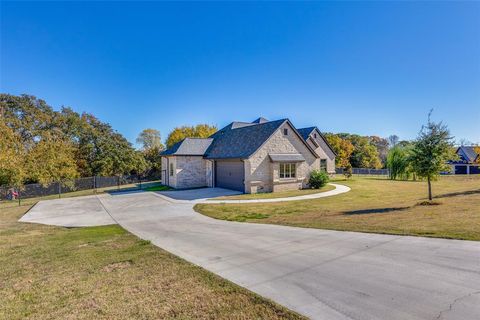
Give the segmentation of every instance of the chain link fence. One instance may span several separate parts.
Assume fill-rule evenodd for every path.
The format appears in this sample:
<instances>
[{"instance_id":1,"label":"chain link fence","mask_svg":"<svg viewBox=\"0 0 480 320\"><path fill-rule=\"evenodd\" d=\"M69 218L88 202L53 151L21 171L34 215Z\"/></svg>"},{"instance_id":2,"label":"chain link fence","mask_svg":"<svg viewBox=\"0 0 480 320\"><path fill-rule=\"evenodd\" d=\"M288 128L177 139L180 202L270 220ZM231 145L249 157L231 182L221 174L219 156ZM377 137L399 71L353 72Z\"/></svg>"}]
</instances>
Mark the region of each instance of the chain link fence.
<instances>
[{"instance_id":1,"label":"chain link fence","mask_svg":"<svg viewBox=\"0 0 480 320\"><path fill-rule=\"evenodd\" d=\"M20 204L22 200L42 197L55 196L61 197L64 193L78 193L78 195L94 194L100 192L119 190L138 190L150 186L160 184L159 178L151 177L147 177L136 175L129 175L127 176L112 176L106 177L98 176L81 178L52 183L46 186L38 183L32 184L26 184L19 187L4 186L0 186L0 201L4 202L8 200L16 200Z\"/></svg>"},{"instance_id":2,"label":"chain link fence","mask_svg":"<svg viewBox=\"0 0 480 320\"><path fill-rule=\"evenodd\" d=\"M389 170L387 169L379 169L361 168L352 168L352 174L355 175L368 175L383 176L388 177L389 175ZM343 174L344 170L343 168L336 168L336 174Z\"/></svg>"}]
</instances>

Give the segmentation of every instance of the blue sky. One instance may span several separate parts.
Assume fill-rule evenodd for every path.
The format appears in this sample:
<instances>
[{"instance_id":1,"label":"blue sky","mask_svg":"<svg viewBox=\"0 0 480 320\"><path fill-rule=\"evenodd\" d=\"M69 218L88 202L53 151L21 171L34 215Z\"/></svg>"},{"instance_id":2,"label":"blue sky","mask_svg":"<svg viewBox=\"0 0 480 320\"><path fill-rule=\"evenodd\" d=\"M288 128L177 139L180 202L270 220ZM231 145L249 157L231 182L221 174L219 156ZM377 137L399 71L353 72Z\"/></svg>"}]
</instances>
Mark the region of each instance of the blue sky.
<instances>
[{"instance_id":1,"label":"blue sky","mask_svg":"<svg viewBox=\"0 0 480 320\"><path fill-rule=\"evenodd\" d=\"M140 131L149 127L159 129L164 138L173 127L186 124L209 123L222 126L234 120L252 120L259 116L274 119L288 117L299 127L316 125L323 131L385 136L396 134L405 139L414 138L425 120L429 109L434 108L433 119L446 122L455 137L480 143L480 2L413 2L229 3L90 2L80 3L68 2L30 3L1 1L0 92L14 94L29 93L44 99L57 110L61 105L71 106L77 111L91 112L107 122L133 142Z\"/></svg>"}]
</instances>

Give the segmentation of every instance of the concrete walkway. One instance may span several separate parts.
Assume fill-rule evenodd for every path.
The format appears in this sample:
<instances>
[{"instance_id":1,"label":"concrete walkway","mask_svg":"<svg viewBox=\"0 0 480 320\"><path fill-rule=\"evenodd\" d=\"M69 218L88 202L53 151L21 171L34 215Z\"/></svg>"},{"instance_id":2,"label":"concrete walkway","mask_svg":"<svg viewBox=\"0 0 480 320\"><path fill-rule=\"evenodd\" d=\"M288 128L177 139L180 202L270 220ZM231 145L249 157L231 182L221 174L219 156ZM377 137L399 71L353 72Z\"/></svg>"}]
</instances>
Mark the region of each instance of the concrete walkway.
<instances>
[{"instance_id":1,"label":"concrete walkway","mask_svg":"<svg viewBox=\"0 0 480 320\"><path fill-rule=\"evenodd\" d=\"M120 195L102 195L95 198L104 212L123 227L141 238L149 240L156 245L261 295L314 319L476 319L480 313L480 242L410 237L335 231L257 224L230 222L212 219L194 212L192 203L173 203L151 193L140 192ZM57 216L65 215L65 205L57 206L42 207L48 217L46 221L52 222L53 210L58 209ZM85 197L70 199L79 203L72 208L83 207ZM42 213L35 207L33 211L38 219ZM78 221L78 213L71 216Z\"/></svg>"},{"instance_id":2,"label":"concrete walkway","mask_svg":"<svg viewBox=\"0 0 480 320\"><path fill-rule=\"evenodd\" d=\"M253 203L264 203L281 202L305 200L314 199L332 196L348 192L352 189L348 187L340 184L328 183L336 188L333 190L298 196L274 198L255 199L231 200L226 199L220 200L215 200L215 197L235 195L240 195L242 193L226 189L218 188L206 188L181 191L164 191L156 192L156 195L169 202L174 203L207 203L211 204L220 203L230 204ZM183 193L186 196L178 196ZM219 192L215 192L215 190L222 190Z\"/></svg>"}]
</instances>

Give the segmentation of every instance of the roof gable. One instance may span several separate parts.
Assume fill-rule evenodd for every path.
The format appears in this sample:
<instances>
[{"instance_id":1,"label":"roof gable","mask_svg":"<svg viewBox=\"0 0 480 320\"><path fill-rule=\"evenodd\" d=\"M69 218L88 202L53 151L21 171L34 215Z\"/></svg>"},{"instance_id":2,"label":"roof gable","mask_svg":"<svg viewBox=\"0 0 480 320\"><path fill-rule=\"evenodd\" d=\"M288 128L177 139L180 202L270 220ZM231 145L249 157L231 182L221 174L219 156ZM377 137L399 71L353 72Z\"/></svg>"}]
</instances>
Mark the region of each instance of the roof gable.
<instances>
[{"instance_id":1,"label":"roof gable","mask_svg":"<svg viewBox=\"0 0 480 320\"><path fill-rule=\"evenodd\" d=\"M338 155L336 153L328 142L328 141L318 128L319 127L313 126L315 127L310 127L298 129L298 131L306 142L308 138L309 138L314 131L316 131L321 139L323 140L332 153L336 156Z\"/></svg>"},{"instance_id":2,"label":"roof gable","mask_svg":"<svg viewBox=\"0 0 480 320\"><path fill-rule=\"evenodd\" d=\"M310 135L315 129L317 127L309 127L305 128L302 128L298 129L299 134L300 134L305 141L307 140Z\"/></svg>"},{"instance_id":3,"label":"roof gable","mask_svg":"<svg viewBox=\"0 0 480 320\"><path fill-rule=\"evenodd\" d=\"M314 149L304 140L302 136L298 131L293 125L290 121L289 119L285 119L281 124L279 127L285 123L288 124L288 125L299 139L314 156L316 158L318 158L318 156ZM278 128L261 144L263 145L259 146L255 152L261 148L275 132Z\"/></svg>"},{"instance_id":4,"label":"roof gable","mask_svg":"<svg viewBox=\"0 0 480 320\"><path fill-rule=\"evenodd\" d=\"M211 138L185 138L168 149L162 152L161 155L196 155L203 156L205 152L212 142L214 140Z\"/></svg>"},{"instance_id":5,"label":"roof gable","mask_svg":"<svg viewBox=\"0 0 480 320\"><path fill-rule=\"evenodd\" d=\"M205 153L205 158L209 159L222 158L235 158L246 159L252 154L286 121L286 119L276 120L257 124L253 124L237 127L232 126L233 123L218 131L210 137L215 139L214 140Z\"/></svg>"},{"instance_id":6,"label":"roof gable","mask_svg":"<svg viewBox=\"0 0 480 320\"><path fill-rule=\"evenodd\" d=\"M475 147L473 146L460 146L457 150L457 152L456 152L459 156L463 158L462 160L463 160L470 163L475 162L480 155L475 151Z\"/></svg>"}]
</instances>

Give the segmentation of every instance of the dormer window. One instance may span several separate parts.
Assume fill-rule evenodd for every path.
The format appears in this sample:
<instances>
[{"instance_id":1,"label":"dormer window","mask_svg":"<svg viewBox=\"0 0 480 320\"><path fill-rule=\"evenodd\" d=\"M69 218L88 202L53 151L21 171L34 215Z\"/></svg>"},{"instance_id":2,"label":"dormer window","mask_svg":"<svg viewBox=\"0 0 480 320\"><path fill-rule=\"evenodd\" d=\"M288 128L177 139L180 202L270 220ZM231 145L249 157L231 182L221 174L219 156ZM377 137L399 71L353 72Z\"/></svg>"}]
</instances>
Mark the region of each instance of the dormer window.
<instances>
[{"instance_id":1,"label":"dormer window","mask_svg":"<svg viewBox=\"0 0 480 320\"><path fill-rule=\"evenodd\" d=\"M283 129L283 134L286 135L288 135L288 129L286 128Z\"/></svg>"}]
</instances>

